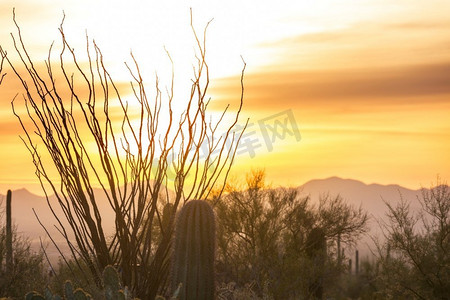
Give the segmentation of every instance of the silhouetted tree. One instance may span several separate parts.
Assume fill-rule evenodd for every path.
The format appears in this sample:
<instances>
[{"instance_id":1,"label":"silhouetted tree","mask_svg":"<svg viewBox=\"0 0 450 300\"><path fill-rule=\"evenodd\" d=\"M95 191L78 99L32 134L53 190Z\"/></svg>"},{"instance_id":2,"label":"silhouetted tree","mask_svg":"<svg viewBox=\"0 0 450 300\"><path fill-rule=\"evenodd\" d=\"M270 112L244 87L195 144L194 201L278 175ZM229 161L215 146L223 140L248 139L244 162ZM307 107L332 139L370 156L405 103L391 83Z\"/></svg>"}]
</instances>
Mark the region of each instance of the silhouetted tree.
<instances>
[{"instance_id":1,"label":"silhouetted tree","mask_svg":"<svg viewBox=\"0 0 450 300\"><path fill-rule=\"evenodd\" d=\"M228 125L223 124L227 110L213 120L208 108L209 72L205 47L206 27L202 38L198 37L191 23L198 52L190 91L184 101L175 101L172 69L172 82L164 92L160 89L158 76L150 93L144 82L138 64L132 55L133 66L126 65L131 77L131 96L124 97L120 85L115 83L107 69L99 47L87 37L86 47L87 61L80 61L65 36L62 23L60 27L61 47L56 68L53 61L51 46L43 69L34 62L22 39L22 35L14 16L17 32L12 37L21 65L6 57L10 67L20 81L24 91L22 95L26 113L19 113L14 102L13 109L25 133L23 140L30 153L50 208L57 222L57 228L65 239L77 266L86 265L99 285L103 269L108 265L120 266L123 282L138 296L144 299L153 299L157 293L163 293L168 284L169 253L173 228L173 218L163 224L161 217L162 203L160 194L168 195L164 201L171 202L173 211L191 199L207 198L213 187L223 186L235 156L236 148L243 131L237 133L232 130L238 120L243 100L243 76L241 82L240 106ZM96 186L100 187L115 217L115 230L113 236L106 236L102 216L94 192ZM156 239L153 230L142 230L156 223L164 228ZM57 197L57 203L51 202L48 196L51 192ZM58 175L54 176L51 170L56 170ZM6 53L1 49L2 59ZM57 214L56 207L63 213Z\"/></svg>"},{"instance_id":2,"label":"silhouetted tree","mask_svg":"<svg viewBox=\"0 0 450 300\"><path fill-rule=\"evenodd\" d=\"M411 211L409 202L402 198L398 204L394 206L386 202L388 208L387 221L381 223L383 228L386 240L385 244L378 243L377 252L382 269L378 283L384 292L395 297L412 297L422 299L450 299L450 187L438 179L437 183L429 189L422 189L422 196L418 199L421 205L421 211L415 213Z\"/></svg>"},{"instance_id":3,"label":"silhouetted tree","mask_svg":"<svg viewBox=\"0 0 450 300\"><path fill-rule=\"evenodd\" d=\"M318 205L313 205L309 197L302 196L297 188L271 188L265 185L265 171L257 170L247 175L247 183L244 187L229 185L226 189L226 193L213 199L218 222L218 242L217 264L218 280L227 283L234 281L240 287L253 283L254 290L260 297L267 292L276 299L294 299L322 294L322 285L324 291L330 288L324 283L337 284L335 278L338 273L332 269L335 265L331 251L327 254L328 245L333 245L335 237L340 233L344 238L344 243L351 243L357 240L366 229L367 217L366 213L345 203L341 197L324 197Z\"/></svg>"}]
</instances>

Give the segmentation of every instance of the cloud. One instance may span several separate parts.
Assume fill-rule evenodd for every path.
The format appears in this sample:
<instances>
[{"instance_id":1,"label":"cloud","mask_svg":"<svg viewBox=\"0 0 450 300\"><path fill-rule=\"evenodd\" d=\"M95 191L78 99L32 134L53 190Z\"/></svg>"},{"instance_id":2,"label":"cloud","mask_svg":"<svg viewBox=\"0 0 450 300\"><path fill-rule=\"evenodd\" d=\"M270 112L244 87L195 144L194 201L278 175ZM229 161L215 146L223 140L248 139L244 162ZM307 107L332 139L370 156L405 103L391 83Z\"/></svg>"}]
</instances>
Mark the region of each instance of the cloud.
<instances>
[{"instance_id":1,"label":"cloud","mask_svg":"<svg viewBox=\"0 0 450 300\"><path fill-rule=\"evenodd\" d=\"M418 101L423 102L423 96L450 94L450 61L442 64L436 64L354 70L331 70L276 72L253 74L248 74L245 80L246 101L245 106L249 109L269 110L279 107L298 107L310 102L308 106L315 105L331 104L337 102L358 105L365 105L373 103L395 104L396 105L404 103L410 104ZM226 94L238 80L237 78L225 78L213 88L214 92L219 95ZM223 97L221 102L228 101L229 97ZM428 100L433 102L433 96ZM442 101L440 96L437 101Z\"/></svg>"},{"instance_id":2,"label":"cloud","mask_svg":"<svg viewBox=\"0 0 450 300\"><path fill-rule=\"evenodd\" d=\"M273 49L274 61L262 68L249 70L245 77L245 100L244 107L253 114L259 111L270 111L288 109L296 109L324 113L325 110L338 112L347 111L366 112L377 106L383 106L382 111L400 105L428 105L447 101L450 94L450 56L447 50L450 43L450 21L441 17L431 18L429 14L420 19L413 14L395 19L387 18L362 22L341 27L333 27L319 32L303 34L265 43L258 45L263 49ZM220 106L233 101L238 93L238 77L221 79L211 88L216 99L215 105Z\"/></svg>"},{"instance_id":3,"label":"cloud","mask_svg":"<svg viewBox=\"0 0 450 300\"><path fill-rule=\"evenodd\" d=\"M260 49L271 50L274 54L274 62L264 67L272 71L287 70L298 70L366 68L372 68L402 66L413 66L423 64L435 64L450 61L450 56L446 46L450 41L450 22L445 18L438 17L434 19L429 16L419 19L413 16L409 18L389 19L383 19L368 21L347 25L337 24L333 27L325 28L317 32L298 35L278 40L274 40L259 44Z\"/></svg>"},{"instance_id":4,"label":"cloud","mask_svg":"<svg viewBox=\"0 0 450 300\"><path fill-rule=\"evenodd\" d=\"M426 20L408 22L394 22L388 21L376 23L360 22L351 26L304 34L293 36L279 40L263 42L258 45L261 47L268 47L281 48L295 45L301 47L308 47L312 44L326 44L338 46L342 43L364 46L364 44L369 42L387 38L394 38L399 35L407 34L415 36L430 35L430 30L450 32L450 22L447 20ZM442 36L441 39L450 40L448 36Z\"/></svg>"},{"instance_id":5,"label":"cloud","mask_svg":"<svg viewBox=\"0 0 450 300\"><path fill-rule=\"evenodd\" d=\"M93 74L91 75L88 62L77 62L84 74L81 74L73 62L67 61L64 62L64 71L66 72L67 78L63 75L59 59L54 53L51 65L51 71L55 84L57 90L63 99L69 99L70 91L67 81L72 81L76 93L82 98L87 98L89 95L89 90L87 82L84 76L92 83L91 77L95 76L94 80L95 84L91 88L97 90L98 94L102 94L102 88L94 60L92 63L92 68ZM17 78L16 71L26 83L32 92L36 89L32 78L22 62L13 59L12 55L8 54L12 62L15 72L5 61L4 68L6 75L4 81L0 87L2 94L2 98L11 101L15 95L25 92L22 82ZM52 83L49 74L49 70L44 62L38 62L31 58L33 62L34 71L39 77L39 81L44 81L48 88L52 90ZM118 89L125 94L131 93L130 84L128 81L113 81ZM109 78L108 81L111 90L110 93L113 92ZM26 66L30 67L31 65L28 61ZM6 101L2 101L0 105L4 105Z\"/></svg>"},{"instance_id":6,"label":"cloud","mask_svg":"<svg viewBox=\"0 0 450 300\"><path fill-rule=\"evenodd\" d=\"M410 22L406 22L390 23L386 25L386 29L410 30L429 30L431 29L436 30L443 29L448 30L449 26L450 26L450 22L446 21L442 21L438 22L430 20L426 22L420 22L414 21Z\"/></svg>"}]
</instances>

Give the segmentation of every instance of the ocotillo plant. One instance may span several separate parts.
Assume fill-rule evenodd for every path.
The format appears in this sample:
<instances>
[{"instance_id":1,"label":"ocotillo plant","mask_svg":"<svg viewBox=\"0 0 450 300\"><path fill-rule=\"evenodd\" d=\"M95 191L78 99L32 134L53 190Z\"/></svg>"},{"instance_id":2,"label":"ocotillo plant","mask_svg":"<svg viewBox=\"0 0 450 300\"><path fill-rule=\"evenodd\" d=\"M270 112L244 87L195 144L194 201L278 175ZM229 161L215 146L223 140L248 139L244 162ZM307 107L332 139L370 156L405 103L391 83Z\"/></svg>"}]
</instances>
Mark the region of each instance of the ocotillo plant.
<instances>
[{"instance_id":1,"label":"ocotillo plant","mask_svg":"<svg viewBox=\"0 0 450 300\"><path fill-rule=\"evenodd\" d=\"M12 245L12 225L11 208L12 194L11 190L7 191L6 213L6 269L8 274L12 274L13 264L13 260L12 256L13 252Z\"/></svg>"},{"instance_id":2,"label":"ocotillo plant","mask_svg":"<svg viewBox=\"0 0 450 300\"><path fill-rule=\"evenodd\" d=\"M323 270L325 262L326 248L326 242L325 233L323 229L317 227L312 229L307 238L306 245L306 252L310 259L313 265L316 270L312 276L309 287L309 292L310 296L314 299L323 299Z\"/></svg>"},{"instance_id":3,"label":"ocotillo plant","mask_svg":"<svg viewBox=\"0 0 450 300\"><path fill-rule=\"evenodd\" d=\"M170 222L172 217L174 213L174 205L170 203L166 203L168 204L164 205L162 213L162 221L161 219L162 225L162 230L165 235L166 233L169 228Z\"/></svg>"},{"instance_id":4,"label":"ocotillo plant","mask_svg":"<svg viewBox=\"0 0 450 300\"><path fill-rule=\"evenodd\" d=\"M177 216L175 234L172 273L172 287L174 291L181 285L179 299L188 299L205 300L214 299L215 288L214 269L215 241L215 220L214 213L210 205L206 201L200 200L190 200L182 209Z\"/></svg>"}]
</instances>

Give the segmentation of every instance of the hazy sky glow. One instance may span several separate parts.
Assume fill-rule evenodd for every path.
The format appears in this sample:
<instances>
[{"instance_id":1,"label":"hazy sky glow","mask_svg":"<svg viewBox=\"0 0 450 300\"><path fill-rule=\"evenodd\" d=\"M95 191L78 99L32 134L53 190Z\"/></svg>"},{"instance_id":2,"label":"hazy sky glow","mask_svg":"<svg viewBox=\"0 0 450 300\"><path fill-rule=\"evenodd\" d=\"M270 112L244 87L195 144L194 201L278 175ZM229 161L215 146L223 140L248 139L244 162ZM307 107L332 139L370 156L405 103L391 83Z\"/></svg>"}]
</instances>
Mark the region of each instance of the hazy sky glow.
<instances>
[{"instance_id":1,"label":"hazy sky glow","mask_svg":"<svg viewBox=\"0 0 450 300\"><path fill-rule=\"evenodd\" d=\"M382 1L376 0L332 1L297 1L295 5L288 1L194 1L184 4L172 1L3 1L0 5L0 43L15 60L9 33L14 31L11 8L16 7L16 16L31 54L40 63L46 58L49 45L54 41L58 44L58 27L65 11L65 35L81 56L85 46L85 32L99 44L117 82L129 80L123 62L130 61L129 53L131 49L150 83L156 70L164 79L171 67L164 51L165 45L174 60L177 84L176 91L180 93L186 89L193 61L194 40L189 25L189 7L193 9L195 25L199 32L214 17L207 34L207 57L211 70L211 92L214 108L222 108L226 103L236 104L239 96L239 75L242 67L241 54L247 63L244 115L251 118L248 138L258 139L259 145L254 154L244 153L238 155L235 168L237 174L252 167L265 167L268 179L275 185L299 185L310 179L337 176L384 184L397 183L412 188L427 186L439 175L444 179L450 179L450 1ZM21 132L17 121L11 112L10 101L19 90L11 73L0 88L0 132L1 136L0 189L27 187L34 191L38 190L30 158L18 136ZM258 122L284 111L291 112L301 133L301 142L288 134L274 142L272 150L266 148Z\"/></svg>"}]
</instances>

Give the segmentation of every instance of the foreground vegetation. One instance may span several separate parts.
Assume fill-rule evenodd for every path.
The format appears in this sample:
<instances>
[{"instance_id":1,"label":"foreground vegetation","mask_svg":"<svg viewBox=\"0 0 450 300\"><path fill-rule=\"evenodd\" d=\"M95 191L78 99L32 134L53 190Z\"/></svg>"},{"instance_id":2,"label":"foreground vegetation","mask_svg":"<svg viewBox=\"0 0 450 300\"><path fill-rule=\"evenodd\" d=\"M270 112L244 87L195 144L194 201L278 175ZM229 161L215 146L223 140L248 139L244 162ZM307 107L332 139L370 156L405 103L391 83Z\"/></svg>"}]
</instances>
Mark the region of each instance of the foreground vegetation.
<instances>
[{"instance_id":1,"label":"foreground vegetation","mask_svg":"<svg viewBox=\"0 0 450 300\"><path fill-rule=\"evenodd\" d=\"M218 299L441 299L448 299L450 288L450 247L449 238L450 190L447 185L439 184L424 192L421 198L422 208L421 212L410 212L407 200L401 199L396 207L388 204L388 221L381 224L385 235L384 239L373 248L374 255L372 259L359 262L352 260L358 267L349 270L349 251L367 230L367 213L358 208L348 206L342 198L327 196L318 203L312 203L308 197L301 196L296 189L265 187L263 171L256 171L248 175L244 186L227 186L226 193L219 197L212 196L207 202L214 208L216 233L216 245L213 276L209 279L215 279L215 289L212 294ZM9 274L5 272L5 230L3 226L0 237L0 262L2 262L0 282L0 295L20 299L31 290L44 294L47 287L56 294L64 295L64 281L69 280L77 287L81 287L95 299L102 299L105 291L96 285L93 279L89 280L89 272L79 272L73 261L68 265L62 262L54 275L48 273L43 254L32 252L29 243L14 231L14 271ZM166 282L168 292L162 296L170 297L177 285L172 282ZM184 237L189 235L188 225L182 225ZM210 295L203 299L212 299ZM126 291L131 296L133 291Z\"/></svg>"},{"instance_id":2,"label":"foreground vegetation","mask_svg":"<svg viewBox=\"0 0 450 300\"><path fill-rule=\"evenodd\" d=\"M450 291L450 191L448 186L439 182L429 190L424 190L421 200L422 210L417 213L410 211L408 202L402 199L397 206L388 205L388 221L380 223L385 237L375 244L373 260L360 262L356 254L354 273L348 255L367 230L368 213L349 205L339 196L326 195L317 204L290 188L273 188L266 186L263 171L255 171L247 176L245 183L232 185L227 179L242 133L233 132L243 104L243 76L238 110L225 127L226 134L218 137L216 131L224 118L227 108L216 124L209 121L207 90L209 82L204 42L194 33L199 52L189 99L177 117L172 109L173 87L167 89L166 108L156 77L155 101L150 101L137 63L133 56L134 69L127 65L132 81L131 87L138 111L131 111L104 65L102 53L95 43L87 42L87 68L82 68L60 25L62 46L56 71L51 60L51 49L43 71L35 66L26 49L18 26L14 46L21 63L20 70L1 47L0 84L5 77L2 71L5 60L22 84L26 115L17 115L26 135L24 139L43 187L50 186L46 194L54 193L58 202L49 205L70 250L69 257L64 256L58 268L48 270L44 261L45 252L32 252L29 242L14 230L9 209L0 231L0 296L21 299L28 293L28 299L60 299L56 294L83 299L113 299L171 297L188 299L448 299ZM100 185L115 217L115 234L106 237L93 189L94 182ZM110 117L118 113L121 117L121 127L118 131ZM48 172L50 168L59 175L60 183L56 184ZM132 113L140 115L138 130L133 125ZM159 117L171 120L168 127L159 126ZM109 102L115 100L120 112L110 110ZM63 83L55 83L57 71ZM96 152L87 151L93 144Z\"/></svg>"}]
</instances>

